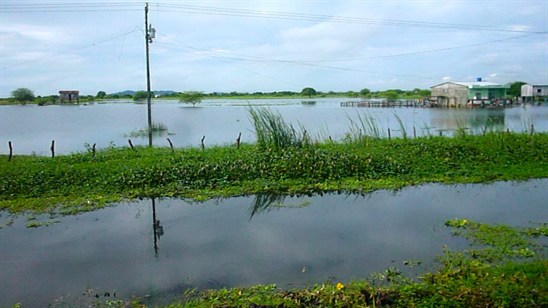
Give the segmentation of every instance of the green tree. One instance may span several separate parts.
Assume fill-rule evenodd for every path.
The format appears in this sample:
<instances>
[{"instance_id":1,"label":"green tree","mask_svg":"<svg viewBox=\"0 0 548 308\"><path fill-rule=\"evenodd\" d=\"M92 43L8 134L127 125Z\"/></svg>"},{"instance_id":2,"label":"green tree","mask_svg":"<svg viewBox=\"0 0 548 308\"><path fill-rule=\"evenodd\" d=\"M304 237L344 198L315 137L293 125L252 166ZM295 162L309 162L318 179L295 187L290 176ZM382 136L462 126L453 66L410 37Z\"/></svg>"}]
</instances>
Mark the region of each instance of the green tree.
<instances>
[{"instance_id":1,"label":"green tree","mask_svg":"<svg viewBox=\"0 0 548 308\"><path fill-rule=\"evenodd\" d=\"M96 96L96 98L102 99L106 97L106 95L107 95L105 91L99 91Z\"/></svg>"},{"instance_id":2,"label":"green tree","mask_svg":"<svg viewBox=\"0 0 548 308\"><path fill-rule=\"evenodd\" d=\"M310 98L315 95L317 94L316 90L312 88L308 87L304 88L301 92L301 95L305 95L309 97Z\"/></svg>"},{"instance_id":3,"label":"green tree","mask_svg":"<svg viewBox=\"0 0 548 308\"><path fill-rule=\"evenodd\" d=\"M34 92L27 88L19 88L11 92L13 99L21 103L24 103L29 101L33 101L35 97Z\"/></svg>"},{"instance_id":4,"label":"green tree","mask_svg":"<svg viewBox=\"0 0 548 308\"><path fill-rule=\"evenodd\" d=\"M517 97L521 96L521 86L526 84L526 83L521 81L517 81L512 83L511 82L509 90L507 92L508 95L513 97Z\"/></svg>"},{"instance_id":5,"label":"green tree","mask_svg":"<svg viewBox=\"0 0 548 308\"><path fill-rule=\"evenodd\" d=\"M201 92L195 91L188 91L181 93L179 96L179 102L190 104L192 104L194 108L196 106L195 105L201 102L204 96L205 95Z\"/></svg>"},{"instance_id":6,"label":"green tree","mask_svg":"<svg viewBox=\"0 0 548 308\"><path fill-rule=\"evenodd\" d=\"M366 97L372 92L369 89L365 88L360 90L360 94L362 97Z\"/></svg>"},{"instance_id":7,"label":"green tree","mask_svg":"<svg viewBox=\"0 0 548 308\"><path fill-rule=\"evenodd\" d=\"M381 95L384 97L389 101L394 101L398 99L400 94L396 91L398 90L387 90Z\"/></svg>"},{"instance_id":8,"label":"green tree","mask_svg":"<svg viewBox=\"0 0 548 308\"><path fill-rule=\"evenodd\" d=\"M144 100L148 98L148 92L146 91L138 91L134 94L133 99L135 101L140 101Z\"/></svg>"},{"instance_id":9,"label":"green tree","mask_svg":"<svg viewBox=\"0 0 548 308\"><path fill-rule=\"evenodd\" d=\"M348 91L344 94L348 97L357 97L360 95L356 92L352 91Z\"/></svg>"}]
</instances>

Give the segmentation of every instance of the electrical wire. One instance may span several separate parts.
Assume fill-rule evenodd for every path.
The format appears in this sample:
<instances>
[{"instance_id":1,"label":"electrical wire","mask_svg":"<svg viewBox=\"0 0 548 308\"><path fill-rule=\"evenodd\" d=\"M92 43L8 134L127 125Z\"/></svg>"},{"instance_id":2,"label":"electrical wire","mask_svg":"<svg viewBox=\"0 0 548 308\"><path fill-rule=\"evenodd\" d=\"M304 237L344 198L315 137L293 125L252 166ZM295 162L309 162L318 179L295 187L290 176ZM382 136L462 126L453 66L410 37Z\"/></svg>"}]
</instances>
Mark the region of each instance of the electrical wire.
<instances>
[{"instance_id":1,"label":"electrical wire","mask_svg":"<svg viewBox=\"0 0 548 308\"><path fill-rule=\"evenodd\" d=\"M434 49L430 49L389 55L364 57L346 58L337 58L325 60L290 60L244 55L236 53L230 53L236 56L218 56L230 60L236 60L260 62L296 63L298 64L307 63L320 63L343 62L357 61L392 58L408 56L426 54L460 49L492 44L512 40L520 39L536 35L537 34L526 34L528 35L517 36L482 42ZM186 45L179 45L185 48L203 52L211 53L211 50L201 49ZM166 39L174 41L174 40L164 35L163 35Z\"/></svg>"},{"instance_id":2,"label":"electrical wire","mask_svg":"<svg viewBox=\"0 0 548 308\"><path fill-rule=\"evenodd\" d=\"M72 53L92 47L110 41L123 37L125 37L138 31L144 31L139 27L134 27L131 31L112 35L105 38L100 39L89 44L85 45L69 50L57 53L53 55L45 56L40 58L27 61L20 62L12 65L7 66L2 68L2 70L8 70L20 66L32 63L38 62L49 59Z\"/></svg>"},{"instance_id":3,"label":"electrical wire","mask_svg":"<svg viewBox=\"0 0 548 308\"><path fill-rule=\"evenodd\" d=\"M84 12L107 11L133 11L142 10L142 4L140 3L114 2L92 3L79 2L81 3L26 3L8 4L2 3L0 6L0 13L4 14L9 13L42 13L65 12Z\"/></svg>"},{"instance_id":4,"label":"electrical wire","mask_svg":"<svg viewBox=\"0 0 548 308\"><path fill-rule=\"evenodd\" d=\"M154 2L150 8L150 10L173 13L183 13L238 17L280 20L290 20L320 22L378 25L438 29L443 30L465 30L539 34L548 32L546 31L533 31L503 27L483 25L475 25L404 20L386 19L376 19L370 18L312 14L266 11L191 5ZM103 2L99 3L81 2L79 3L52 3L2 4L0 13L4 14L11 13L23 13L68 12L116 11L136 11L142 9L142 3L136 2Z\"/></svg>"},{"instance_id":5,"label":"electrical wire","mask_svg":"<svg viewBox=\"0 0 548 308\"><path fill-rule=\"evenodd\" d=\"M267 59L265 58L261 59L228 57L212 54L209 50L197 48L196 47L180 45L181 48L198 52L207 56L214 59L246 61L247 62L276 62L281 63L298 65L333 70L342 71L371 74L376 75L393 76L405 78L417 79L432 80L433 78L421 76L400 74L380 72L345 67L341 67L328 65L324 65L313 63L294 61L287 60ZM169 45L156 42L156 44L163 47L168 49L177 50L177 48ZM175 41L160 33L156 33L161 36L173 41Z\"/></svg>"},{"instance_id":6,"label":"electrical wire","mask_svg":"<svg viewBox=\"0 0 548 308\"><path fill-rule=\"evenodd\" d=\"M298 13L277 12L226 8L176 4L161 4L158 9L164 12L181 12L210 15L274 19L285 20L294 20L324 22L358 24L381 25L412 27L440 29L458 29L463 30L486 31L508 32L521 33L530 33L535 34L546 33L546 31L532 31L493 26L479 25L473 25L449 23L441 23L417 21L386 19L377 19L328 15L322 15Z\"/></svg>"}]
</instances>

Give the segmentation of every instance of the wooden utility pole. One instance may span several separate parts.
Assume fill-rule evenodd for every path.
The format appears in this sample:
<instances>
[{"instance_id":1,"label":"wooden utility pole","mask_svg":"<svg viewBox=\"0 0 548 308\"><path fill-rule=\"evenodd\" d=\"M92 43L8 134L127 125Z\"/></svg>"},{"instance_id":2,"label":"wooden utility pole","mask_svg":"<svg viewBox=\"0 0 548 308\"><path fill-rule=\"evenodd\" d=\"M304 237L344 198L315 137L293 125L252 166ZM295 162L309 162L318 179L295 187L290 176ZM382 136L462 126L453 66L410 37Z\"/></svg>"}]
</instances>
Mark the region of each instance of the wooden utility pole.
<instances>
[{"instance_id":1,"label":"wooden utility pole","mask_svg":"<svg viewBox=\"0 0 548 308\"><path fill-rule=\"evenodd\" d=\"M148 141L149 147L152 147L152 127L151 104L151 91L150 74L149 51L149 45L152 41L149 25L148 22L148 2L145 5L145 30L146 52L146 63L147 85L147 112L148 120Z\"/></svg>"}]
</instances>

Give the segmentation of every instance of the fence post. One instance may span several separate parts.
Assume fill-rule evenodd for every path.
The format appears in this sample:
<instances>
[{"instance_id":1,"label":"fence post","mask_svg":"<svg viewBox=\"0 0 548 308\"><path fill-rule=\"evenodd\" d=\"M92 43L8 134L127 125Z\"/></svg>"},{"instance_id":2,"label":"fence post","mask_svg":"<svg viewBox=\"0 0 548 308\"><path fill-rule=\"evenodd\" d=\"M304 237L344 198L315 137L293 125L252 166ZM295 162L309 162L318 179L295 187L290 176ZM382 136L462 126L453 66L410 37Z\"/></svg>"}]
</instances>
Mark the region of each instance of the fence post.
<instances>
[{"instance_id":1,"label":"fence post","mask_svg":"<svg viewBox=\"0 0 548 308\"><path fill-rule=\"evenodd\" d=\"M9 154L8 161L11 161L13 156L13 150L12 143L10 140L8 143L9 150Z\"/></svg>"},{"instance_id":2,"label":"fence post","mask_svg":"<svg viewBox=\"0 0 548 308\"><path fill-rule=\"evenodd\" d=\"M203 151L205 148L204 141L206 137L204 136L206 135L204 135L201 140L201 147Z\"/></svg>"},{"instance_id":3,"label":"fence post","mask_svg":"<svg viewBox=\"0 0 548 308\"><path fill-rule=\"evenodd\" d=\"M92 147L92 157L95 158L96 156L96 143L94 143Z\"/></svg>"},{"instance_id":4,"label":"fence post","mask_svg":"<svg viewBox=\"0 0 548 308\"><path fill-rule=\"evenodd\" d=\"M418 137L416 135L416 129L414 125L413 128L413 134L414 138Z\"/></svg>"},{"instance_id":5,"label":"fence post","mask_svg":"<svg viewBox=\"0 0 548 308\"><path fill-rule=\"evenodd\" d=\"M174 148L171 140L169 139L171 138L166 138L169 144L172 151L173 152L174 152Z\"/></svg>"},{"instance_id":6,"label":"fence post","mask_svg":"<svg viewBox=\"0 0 548 308\"><path fill-rule=\"evenodd\" d=\"M51 151L52 158L56 157L55 156L55 140L52 140L50 149Z\"/></svg>"},{"instance_id":7,"label":"fence post","mask_svg":"<svg viewBox=\"0 0 548 308\"><path fill-rule=\"evenodd\" d=\"M133 145L131 139L128 139L128 142L131 149L134 150L134 146Z\"/></svg>"},{"instance_id":8,"label":"fence post","mask_svg":"<svg viewBox=\"0 0 548 308\"><path fill-rule=\"evenodd\" d=\"M391 137L391 131L389 127L388 129L388 138L390 141Z\"/></svg>"},{"instance_id":9,"label":"fence post","mask_svg":"<svg viewBox=\"0 0 548 308\"><path fill-rule=\"evenodd\" d=\"M534 124L531 124L531 130L530 134L533 135L534 133Z\"/></svg>"},{"instance_id":10,"label":"fence post","mask_svg":"<svg viewBox=\"0 0 548 308\"><path fill-rule=\"evenodd\" d=\"M237 139L236 140L237 149L241 148L240 147L241 139L241 132L240 132Z\"/></svg>"}]
</instances>

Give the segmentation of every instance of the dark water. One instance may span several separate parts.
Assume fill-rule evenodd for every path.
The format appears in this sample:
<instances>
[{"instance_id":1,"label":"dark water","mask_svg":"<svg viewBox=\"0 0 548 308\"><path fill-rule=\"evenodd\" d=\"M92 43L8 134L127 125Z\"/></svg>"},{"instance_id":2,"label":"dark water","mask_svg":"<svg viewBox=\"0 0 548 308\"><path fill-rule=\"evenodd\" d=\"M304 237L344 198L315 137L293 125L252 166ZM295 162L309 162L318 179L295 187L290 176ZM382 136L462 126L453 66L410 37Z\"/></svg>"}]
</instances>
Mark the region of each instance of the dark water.
<instances>
[{"instance_id":1,"label":"dark water","mask_svg":"<svg viewBox=\"0 0 548 308\"><path fill-rule=\"evenodd\" d=\"M484 128L522 132L534 124L536 131L548 131L548 107L520 107L501 110L474 109L454 110L423 108L374 108L340 107L340 102L350 99L318 99L315 105L303 105L299 99L276 100L207 100L195 108L172 101L154 101L152 109L153 121L167 126L167 130L153 140L156 146L169 146L166 138L170 138L176 147L199 147L202 136L206 136L205 146L233 144L240 133L242 142L254 142L255 138L248 110L249 106L266 107L281 114L285 120L297 127L304 126L312 138L320 140L331 138L338 141L351 131L351 121L359 123L358 117L373 117L382 134L386 135L389 128L393 137L402 136L401 128L397 117L401 120L409 136L413 136L413 127L417 135L438 134L441 129L445 135L461 126L477 133ZM135 145L148 145L147 137L129 137L134 133L147 127L147 104L113 103L72 106L0 106L0 153L8 154L7 142L12 141L15 154L28 154L49 155L50 142L55 139L56 151L61 154L85 151L85 144L97 144L98 149L113 146L127 146L130 138Z\"/></svg>"},{"instance_id":2,"label":"dark water","mask_svg":"<svg viewBox=\"0 0 548 308\"><path fill-rule=\"evenodd\" d=\"M443 243L455 248L465 246L464 240L452 239L444 223L449 218L464 218L489 223L502 223L514 225L527 225L531 222L548 222L547 179L522 182L501 182L483 185L428 185L407 188L400 191L379 191L364 195L330 195L307 197L251 196L195 203L172 199L155 201L157 228L153 227L152 199L129 203L75 216L60 218L60 223L38 228L26 228L27 217L15 218L13 225L0 228L0 306L8 306L20 301L27 307L42 307L62 297L76 299L89 289L90 294L116 291L117 297L128 298L134 295L146 298L149 303L156 303L182 293L187 288L215 288L241 286L263 283L275 283L282 287L304 286L329 280L340 281L363 278L392 266L404 269L403 260L422 260L422 265L410 271L424 271L434 268L434 256L440 255ZM4 225L10 220L4 211L1 221Z\"/></svg>"}]
</instances>

